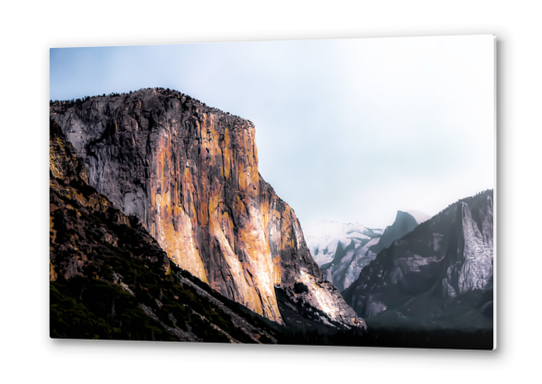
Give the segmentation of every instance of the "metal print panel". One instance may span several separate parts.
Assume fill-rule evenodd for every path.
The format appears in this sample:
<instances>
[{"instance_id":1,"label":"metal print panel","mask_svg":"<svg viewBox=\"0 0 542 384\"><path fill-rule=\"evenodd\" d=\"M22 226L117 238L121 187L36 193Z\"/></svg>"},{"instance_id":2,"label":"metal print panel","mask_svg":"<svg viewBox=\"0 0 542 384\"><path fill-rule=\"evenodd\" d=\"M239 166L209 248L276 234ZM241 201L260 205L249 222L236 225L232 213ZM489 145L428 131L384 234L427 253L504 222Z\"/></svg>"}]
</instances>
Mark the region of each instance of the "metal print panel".
<instances>
[{"instance_id":1,"label":"metal print panel","mask_svg":"<svg viewBox=\"0 0 542 384\"><path fill-rule=\"evenodd\" d=\"M50 49L50 337L63 338L357 346L494 349L495 41L493 35L466 36L326 40Z\"/></svg>"}]
</instances>

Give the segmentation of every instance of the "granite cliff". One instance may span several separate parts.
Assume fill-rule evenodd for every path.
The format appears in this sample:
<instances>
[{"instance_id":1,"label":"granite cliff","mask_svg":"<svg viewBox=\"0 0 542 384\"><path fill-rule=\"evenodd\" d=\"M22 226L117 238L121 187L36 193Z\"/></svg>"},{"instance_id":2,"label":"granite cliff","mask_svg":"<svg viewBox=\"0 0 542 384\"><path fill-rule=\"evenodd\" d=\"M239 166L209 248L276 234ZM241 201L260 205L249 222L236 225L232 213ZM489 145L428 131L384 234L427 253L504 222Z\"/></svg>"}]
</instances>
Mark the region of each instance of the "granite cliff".
<instances>
[{"instance_id":1,"label":"granite cliff","mask_svg":"<svg viewBox=\"0 0 542 384\"><path fill-rule=\"evenodd\" d=\"M194 341L244 343L278 343L277 336L282 342L290 340L278 327L272 327L256 314L214 291L198 279L177 267L169 258L156 241L134 218L129 218L113 206L111 202L89 185L85 167L77 157L74 149L65 139L58 125L52 122L50 140L50 332L51 338L91 338L135 340Z\"/></svg>"},{"instance_id":2,"label":"granite cliff","mask_svg":"<svg viewBox=\"0 0 542 384\"><path fill-rule=\"evenodd\" d=\"M300 318L337 327L350 328L365 327L364 323L345 302L334 286L324 280L306 245L301 228L293 210L277 196L273 189L259 174L254 126L251 122L210 107L179 92L161 89L145 89L128 94L87 98L76 102L51 102L50 115L84 164L80 171L85 173L89 184L114 207L133 222L141 225L158 243L174 264L206 283L220 294L277 323L299 322Z\"/></svg>"}]
</instances>

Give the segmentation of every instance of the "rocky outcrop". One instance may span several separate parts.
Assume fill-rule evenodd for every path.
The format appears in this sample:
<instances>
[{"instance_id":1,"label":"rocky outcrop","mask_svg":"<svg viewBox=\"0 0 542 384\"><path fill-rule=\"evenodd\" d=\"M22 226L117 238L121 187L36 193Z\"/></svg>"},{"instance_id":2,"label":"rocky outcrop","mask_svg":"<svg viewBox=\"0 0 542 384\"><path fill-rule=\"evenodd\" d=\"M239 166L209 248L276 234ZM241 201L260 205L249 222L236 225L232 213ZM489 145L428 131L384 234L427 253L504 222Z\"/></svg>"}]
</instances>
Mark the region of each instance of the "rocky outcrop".
<instances>
[{"instance_id":1,"label":"rocky outcrop","mask_svg":"<svg viewBox=\"0 0 542 384\"><path fill-rule=\"evenodd\" d=\"M493 325L493 194L491 189L477 195L459 201L424 223L379 253L375 260L361 271L359 279L343 292L343 296L359 315L365 317L369 323L388 326L431 327L450 329L492 329Z\"/></svg>"},{"instance_id":2,"label":"rocky outcrop","mask_svg":"<svg viewBox=\"0 0 542 384\"><path fill-rule=\"evenodd\" d=\"M125 95L94 97L78 103L55 102L51 104L50 114L84 162L90 185L109 200L126 215L138 219L142 225L158 242L174 263L208 284L223 295L276 322L285 322L277 302L276 289L295 292L295 284L301 282L307 286L308 293L295 294L295 298L324 312L328 318L347 327L364 325L348 306L330 308L327 303L343 301L336 291L320 283L322 276L305 243L300 225L292 209L276 195L271 186L259 175L254 126L251 122L209 107L187 96L174 91L159 89L145 89Z\"/></svg>"}]
</instances>

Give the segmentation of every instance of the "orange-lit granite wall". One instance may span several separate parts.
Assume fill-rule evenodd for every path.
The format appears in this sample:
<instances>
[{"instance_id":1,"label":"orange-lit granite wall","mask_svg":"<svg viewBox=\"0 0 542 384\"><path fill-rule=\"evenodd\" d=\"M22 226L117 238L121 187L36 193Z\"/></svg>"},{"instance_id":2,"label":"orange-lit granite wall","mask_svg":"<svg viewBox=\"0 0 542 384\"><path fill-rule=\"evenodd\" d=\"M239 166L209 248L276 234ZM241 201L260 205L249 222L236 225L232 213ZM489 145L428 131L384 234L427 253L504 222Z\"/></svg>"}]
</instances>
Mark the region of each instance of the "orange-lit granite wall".
<instances>
[{"instance_id":1,"label":"orange-lit granite wall","mask_svg":"<svg viewBox=\"0 0 542 384\"><path fill-rule=\"evenodd\" d=\"M50 117L58 123L85 163L91 184L127 215L136 215L173 261L227 297L274 321L282 322L275 294L275 285L290 286L301 279L311 286L311 292L319 292L313 280L321 279L321 273L307 249L299 223L292 209L277 196L271 187L259 175L254 126L251 122L212 108L178 93L154 89L149 89L122 96L93 98L78 105L52 104ZM335 291L332 300L343 300Z\"/></svg>"}]
</instances>

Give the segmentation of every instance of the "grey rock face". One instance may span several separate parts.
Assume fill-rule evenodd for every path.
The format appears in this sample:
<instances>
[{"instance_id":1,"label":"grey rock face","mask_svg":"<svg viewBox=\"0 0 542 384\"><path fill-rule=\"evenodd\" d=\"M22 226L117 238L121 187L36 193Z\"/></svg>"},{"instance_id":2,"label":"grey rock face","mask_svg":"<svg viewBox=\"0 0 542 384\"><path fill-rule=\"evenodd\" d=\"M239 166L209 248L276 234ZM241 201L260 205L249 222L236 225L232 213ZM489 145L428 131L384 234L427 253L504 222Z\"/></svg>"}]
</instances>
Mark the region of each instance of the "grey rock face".
<instances>
[{"instance_id":1,"label":"grey rock face","mask_svg":"<svg viewBox=\"0 0 542 384\"><path fill-rule=\"evenodd\" d=\"M359 279L341 294L358 314L377 324L418 327L470 328L487 329L493 326L493 194L490 190L457 202L421 225L379 253L375 260L361 271Z\"/></svg>"},{"instance_id":2,"label":"grey rock face","mask_svg":"<svg viewBox=\"0 0 542 384\"><path fill-rule=\"evenodd\" d=\"M482 290L489 285L493 275L493 201L488 196L486 210L482 212L479 210L471 211L466 203L462 202L458 208L458 214L457 221L461 220L462 233L460 235L460 241L457 254L451 258L449 267L447 268L446 276L443 280L443 287L449 296L457 296L472 290ZM476 214L476 219L472 216Z\"/></svg>"}]
</instances>

